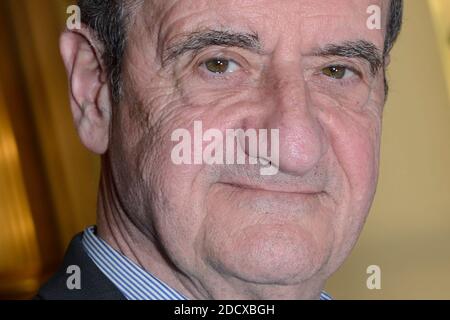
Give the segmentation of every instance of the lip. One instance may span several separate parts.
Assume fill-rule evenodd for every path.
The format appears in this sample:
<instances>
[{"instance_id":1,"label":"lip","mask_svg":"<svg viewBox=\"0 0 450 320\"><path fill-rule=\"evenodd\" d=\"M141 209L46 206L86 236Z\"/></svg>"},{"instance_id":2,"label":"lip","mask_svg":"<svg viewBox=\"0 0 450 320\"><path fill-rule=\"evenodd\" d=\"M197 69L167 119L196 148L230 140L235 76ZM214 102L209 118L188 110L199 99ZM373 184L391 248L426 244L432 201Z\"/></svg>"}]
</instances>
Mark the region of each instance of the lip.
<instances>
[{"instance_id":1,"label":"lip","mask_svg":"<svg viewBox=\"0 0 450 320\"><path fill-rule=\"evenodd\" d=\"M300 189L289 188L277 186L276 185L268 187L269 186L253 185L242 183L234 183L224 182L221 184L236 188L239 188L252 191L267 192L271 192L287 194L308 195L317 195L326 193L322 190Z\"/></svg>"}]
</instances>

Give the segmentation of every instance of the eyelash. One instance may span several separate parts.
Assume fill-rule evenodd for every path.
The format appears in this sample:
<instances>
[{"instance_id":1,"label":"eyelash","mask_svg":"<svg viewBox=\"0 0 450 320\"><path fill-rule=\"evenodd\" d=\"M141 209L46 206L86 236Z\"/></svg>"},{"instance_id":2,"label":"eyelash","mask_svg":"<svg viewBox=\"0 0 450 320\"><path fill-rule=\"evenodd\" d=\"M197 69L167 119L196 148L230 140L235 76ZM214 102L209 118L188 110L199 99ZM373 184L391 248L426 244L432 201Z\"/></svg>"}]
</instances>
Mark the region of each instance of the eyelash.
<instances>
[{"instance_id":1,"label":"eyelash","mask_svg":"<svg viewBox=\"0 0 450 320\"><path fill-rule=\"evenodd\" d=\"M231 78L236 76L235 73L239 71L228 73L226 72L221 74L219 73L215 74L208 70L207 71L206 63L212 60L224 60L235 63L239 68L242 68L242 65L234 59L222 56L219 56L215 57L211 57L204 59L199 63L197 64L197 68L202 69L200 72L204 75L203 76L209 79L220 80L228 80Z\"/></svg>"},{"instance_id":2,"label":"eyelash","mask_svg":"<svg viewBox=\"0 0 450 320\"><path fill-rule=\"evenodd\" d=\"M320 75L324 76L327 80L342 86L346 86L355 82L363 78L363 74L361 71L354 67L347 64L340 63L337 63L333 64L329 64L324 66L320 68ZM357 76L358 79L355 79L355 77L351 77L347 79L336 79L327 76L322 73L322 70L326 68L330 68L333 67L344 68L352 72Z\"/></svg>"},{"instance_id":3,"label":"eyelash","mask_svg":"<svg viewBox=\"0 0 450 320\"><path fill-rule=\"evenodd\" d=\"M345 63L335 63L333 64L328 64L320 68L319 75L320 75L326 78L326 80L338 85L342 86L346 86L350 85L363 78L363 73L356 68ZM208 70L207 71L206 63L212 60L223 60L235 63L239 68L242 68L242 65L234 59L224 56L213 56L201 60L201 62L196 64L198 71L204 77L208 80L228 81L232 78L235 78L239 70L234 72L228 73L228 72L216 74ZM322 71L326 68L330 68L332 67L344 68L347 70L354 73L355 77L352 76L348 78L339 79L335 79L331 77L325 75Z\"/></svg>"}]
</instances>

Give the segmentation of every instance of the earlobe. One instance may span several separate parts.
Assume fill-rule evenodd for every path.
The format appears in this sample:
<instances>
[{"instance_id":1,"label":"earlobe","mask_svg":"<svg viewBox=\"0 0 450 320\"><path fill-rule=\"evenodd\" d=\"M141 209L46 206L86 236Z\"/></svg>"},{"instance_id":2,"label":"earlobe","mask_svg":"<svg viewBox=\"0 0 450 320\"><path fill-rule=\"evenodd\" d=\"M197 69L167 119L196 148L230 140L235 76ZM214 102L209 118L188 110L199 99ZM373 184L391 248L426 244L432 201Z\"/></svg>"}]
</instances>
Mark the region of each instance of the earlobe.
<instances>
[{"instance_id":1,"label":"earlobe","mask_svg":"<svg viewBox=\"0 0 450 320\"><path fill-rule=\"evenodd\" d=\"M87 28L83 28L80 30L70 31L66 31L61 35L60 42L60 49L68 77L71 109L76 127L81 140L88 149L98 154L102 154L107 151L109 142L109 128L111 119L112 103L110 92L109 84L106 80L105 73L101 59L101 52L93 45L96 41Z\"/></svg>"}]
</instances>

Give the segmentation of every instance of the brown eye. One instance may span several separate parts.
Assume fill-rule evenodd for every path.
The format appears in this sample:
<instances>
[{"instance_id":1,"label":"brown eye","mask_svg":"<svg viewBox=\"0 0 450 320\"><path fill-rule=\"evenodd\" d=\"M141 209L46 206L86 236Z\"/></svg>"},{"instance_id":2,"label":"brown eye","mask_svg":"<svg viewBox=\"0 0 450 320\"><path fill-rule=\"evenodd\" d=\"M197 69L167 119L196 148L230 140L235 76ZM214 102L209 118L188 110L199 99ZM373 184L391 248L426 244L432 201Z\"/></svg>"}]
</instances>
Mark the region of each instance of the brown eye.
<instances>
[{"instance_id":1,"label":"brown eye","mask_svg":"<svg viewBox=\"0 0 450 320\"><path fill-rule=\"evenodd\" d=\"M212 58L214 59L207 60L204 64L204 65L209 72L216 74L220 74L231 73L236 71L240 68L238 64L232 60L219 58Z\"/></svg>"},{"instance_id":2,"label":"brown eye","mask_svg":"<svg viewBox=\"0 0 450 320\"><path fill-rule=\"evenodd\" d=\"M323 69L322 68L322 73L327 76L336 79L343 79L346 75L347 71L351 71L346 68L347 67L341 66L330 66Z\"/></svg>"},{"instance_id":3,"label":"brown eye","mask_svg":"<svg viewBox=\"0 0 450 320\"><path fill-rule=\"evenodd\" d=\"M205 64L208 71L215 73L223 73L227 72L229 64L229 61L224 59L210 59L212 60L208 60Z\"/></svg>"}]
</instances>

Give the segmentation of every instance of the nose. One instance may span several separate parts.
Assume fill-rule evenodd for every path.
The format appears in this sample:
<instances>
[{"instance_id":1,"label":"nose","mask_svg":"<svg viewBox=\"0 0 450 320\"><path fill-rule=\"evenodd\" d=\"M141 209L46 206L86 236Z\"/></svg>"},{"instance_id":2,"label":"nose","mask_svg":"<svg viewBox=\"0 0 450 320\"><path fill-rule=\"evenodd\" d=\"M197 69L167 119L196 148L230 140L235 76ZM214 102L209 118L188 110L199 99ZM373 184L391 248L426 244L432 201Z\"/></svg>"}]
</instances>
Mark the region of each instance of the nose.
<instances>
[{"instance_id":1,"label":"nose","mask_svg":"<svg viewBox=\"0 0 450 320\"><path fill-rule=\"evenodd\" d=\"M277 164L279 171L294 175L304 175L316 166L324 155L327 149L327 141L324 129L320 122L310 96L307 84L299 68L287 67L289 68L277 68L267 77L263 90L265 108L269 111L265 114L264 127L271 129L279 129L279 163Z\"/></svg>"}]
</instances>

